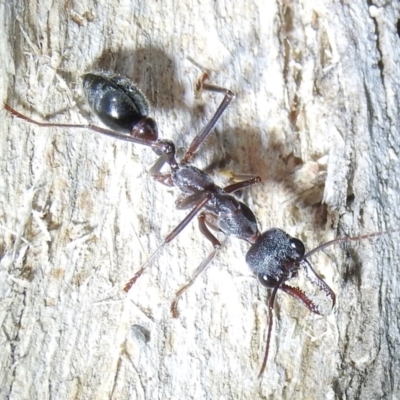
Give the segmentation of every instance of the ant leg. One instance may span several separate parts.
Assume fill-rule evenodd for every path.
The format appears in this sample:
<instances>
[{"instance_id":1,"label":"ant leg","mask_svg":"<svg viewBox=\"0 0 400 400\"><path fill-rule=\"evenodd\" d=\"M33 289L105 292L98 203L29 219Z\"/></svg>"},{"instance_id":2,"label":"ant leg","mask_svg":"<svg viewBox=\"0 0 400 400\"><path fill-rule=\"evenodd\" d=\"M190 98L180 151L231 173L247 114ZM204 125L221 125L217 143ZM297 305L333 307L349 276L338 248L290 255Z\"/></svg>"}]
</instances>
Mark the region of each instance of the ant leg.
<instances>
[{"instance_id":1,"label":"ant leg","mask_svg":"<svg viewBox=\"0 0 400 400\"><path fill-rule=\"evenodd\" d=\"M268 304L268 324L267 339L263 362L258 375L257 378L260 379L264 373L268 358L272 330L273 320L274 304L276 296L278 289L282 288L283 281L287 278L284 273L281 278L273 288L272 293L269 299Z\"/></svg>"},{"instance_id":2,"label":"ant leg","mask_svg":"<svg viewBox=\"0 0 400 400\"><path fill-rule=\"evenodd\" d=\"M18 118L40 127L57 127L67 129L85 129L93 131L113 138L147 146L153 147L156 142L152 139L136 137L135 134L135 130L134 128L130 134L125 134L116 132L111 130L102 128L91 124L66 124L54 123L40 122L36 120L30 118L20 113L11 107L7 104L4 104L4 107L9 113Z\"/></svg>"},{"instance_id":3,"label":"ant leg","mask_svg":"<svg viewBox=\"0 0 400 400\"><path fill-rule=\"evenodd\" d=\"M352 237L339 237L322 244L313 249L301 257L298 261L302 261L308 258L315 253L324 249L325 248L335 244L343 243L353 241L359 241L365 239L372 239L384 235L388 234L399 233L400 231L399 229L392 229L381 232L373 233Z\"/></svg>"},{"instance_id":4,"label":"ant leg","mask_svg":"<svg viewBox=\"0 0 400 400\"><path fill-rule=\"evenodd\" d=\"M175 185L173 181L170 173L161 173L153 175L152 174L153 179L158 182L166 186L170 187L174 187Z\"/></svg>"},{"instance_id":5,"label":"ant leg","mask_svg":"<svg viewBox=\"0 0 400 400\"><path fill-rule=\"evenodd\" d=\"M160 172L162 168L168 161L168 154L162 154L151 167L149 170L149 174L153 177L158 175Z\"/></svg>"},{"instance_id":6,"label":"ant leg","mask_svg":"<svg viewBox=\"0 0 400 400\"><path fill-rule=\"evenodd\" d=\"M214 249L201 263L197 268L195 272L191 278L176 292L175 296L170 308L173 317L176 318L180 315L177 308L178 302L181 297L193 284L197 278L210 264L220 249L221 245L217 238L210 232L206 225L206 213L202 212L198 217L200 231L213 245Z\"/></svg>"},{"instance_id":7,"label":"ant leg","mask_svg":"<svg viewBox=\"0 0 400 400\"><path fill-rule=\"evenodd\" d=\"M209 77L208 73L203 73L203 74L196 84L196 92L203 90L219 93L223 93L224 97L215 113L207 124L196 136L191 143L186 153L183 158L182 162L187 163L202 144L207 138L213 129L224 112L230 104L236 95L230 90L225 88L210 84L204 83Z\"/></svg>"},{"instance_id":8,"label":"ant leg","mask_svg":"<svg viewBox=\"0 0 400 400\"><path fill-rule=\"evenodd\" d=\"M249 179L226 186L223 190L227 193L232 193L236 191L252 185L261 182L261 178L258 176L256 176Z\"/></svg>"},{"instance_id":9,"label":"ant leg","mask_svg":"<svg viewBox=\"0 0 400 400\"><path fill-rule=\"evenodd\" d=\"M177 199L175 203L175 208L178 210L183 210L188 209L192 207L198 203L204 195L204 193L202 192L198 192L191 195L180 194Z\"/></svg>"},{"instance_id":10,"label":"ant leg","mask_svg":"<svg viewBox=\"0 0 400 400\"><path fill-rule=\"evenodd\" d=\"M178 226L173 229L166 237L163 242L153 253L150 257L126 284L123 291L128 292L136 281L142 274L155 258L158 253L163 249L165 245L173 240L188 224L200 210L211 198L211 193L207 193L204 197L190 212L181 222Z\"/></svg>"},{"instance_id":11,"label":"ant leg","mask_svg":"<svg viewBox=\"0 0 400 400\"><path fill-rule=\"evenodd\" d=\"M170 154L162 154L153 165L150 169L149 173L154 180L167 186L171 187L175 186L172 180L172 176L171 173L161 173L160 171L165 164L169 162L170 158Z\"/></svg>"}]
</instances>

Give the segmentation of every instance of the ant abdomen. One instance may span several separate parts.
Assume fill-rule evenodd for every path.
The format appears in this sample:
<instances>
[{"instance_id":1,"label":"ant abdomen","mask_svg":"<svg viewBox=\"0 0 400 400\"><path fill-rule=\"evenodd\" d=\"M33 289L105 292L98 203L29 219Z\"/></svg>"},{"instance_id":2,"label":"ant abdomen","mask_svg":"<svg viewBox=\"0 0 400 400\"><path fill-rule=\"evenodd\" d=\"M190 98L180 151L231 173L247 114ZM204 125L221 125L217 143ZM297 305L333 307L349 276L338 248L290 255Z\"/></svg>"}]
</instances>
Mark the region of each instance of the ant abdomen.
<instances>
[{"instance_id":1,"label":"ant abdomen","mask_svg":"<svg viewBox=\"0 0 400 400\"><path fill-rule=\"evenodd\" d=\"M92 110L107 127L113 130L124 133L128 133L134 136L153 141L157 140L158 136L156 122L147 116L149 112L149 105L143 93L127 78L117 75L107 74L97 75L89 73L82 76L83 87L88 103Z\"/></svg>"}]
</instances>

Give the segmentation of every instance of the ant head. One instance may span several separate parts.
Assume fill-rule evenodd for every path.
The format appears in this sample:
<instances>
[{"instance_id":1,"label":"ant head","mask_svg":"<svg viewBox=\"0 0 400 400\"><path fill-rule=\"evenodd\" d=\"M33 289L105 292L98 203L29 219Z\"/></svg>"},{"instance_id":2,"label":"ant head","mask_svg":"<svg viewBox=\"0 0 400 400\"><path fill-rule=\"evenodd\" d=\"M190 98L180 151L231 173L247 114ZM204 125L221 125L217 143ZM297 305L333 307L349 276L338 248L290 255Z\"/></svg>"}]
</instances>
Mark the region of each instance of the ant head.
<instances>
[{"instance_id":1,"label":"ant head","mask_svg":"<svg viewBox=\"0 0 400 400\"><path fill-rule=\"evenodd\" d=\"M274 228L262 233L248 251L246 255L246 261L254 274L256 274L259 280L262 285L271 288L275 286L279 280L285 281L296 275L298 269L305 252L305 246L300 240L292 237L282 230Z\"/></svg>"},{"instance_id":2,"label":"ant head","mask_svg":"<svg viewBox=\"0 0 400 400\"><path fill-rule=\"evenodd\" d=\"M268 303L269 313L269 323L267 335L267 343L263 362L258 377L261 377L265 369L268 358L272 327L273 317L273 309L276 296L278 288L298 300L312 312L318 314L322 314L335 304L335 294L327 284L316 273L306 258L323 247L319 247L310 252L305 255L305 246L300 240L292 237L285 232L277 228L273 228L263 233L250 248L246 255L246 260L250 268L263 286L273 289ZM298 275L301 266L304 271L308 281L306 285L311 291L286 284L285 282ZM323 294L322 298L318 295Z\"/></svg>"}]
</instances>

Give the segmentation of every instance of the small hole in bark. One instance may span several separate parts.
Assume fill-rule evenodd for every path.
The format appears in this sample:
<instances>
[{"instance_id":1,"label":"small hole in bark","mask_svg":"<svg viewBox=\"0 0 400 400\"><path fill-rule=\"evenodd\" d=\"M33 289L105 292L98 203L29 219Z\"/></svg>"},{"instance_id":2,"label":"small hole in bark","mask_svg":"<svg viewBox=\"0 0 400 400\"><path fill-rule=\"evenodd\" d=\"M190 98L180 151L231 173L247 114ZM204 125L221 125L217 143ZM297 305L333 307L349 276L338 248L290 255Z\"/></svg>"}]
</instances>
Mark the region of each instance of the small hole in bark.
<instances>
[{"instance_id":1,"label":"small hole in bark","mask_svg":"<svg viewBox=\"0 0 400 400\"><path fill-rule=\"evenodd\" d=\"M132 332L135 337L141 341L145 343L148 343L150 340L150 331L146 328L140 325L135 324L135 325L132 326Z\"/></svg>"}]
</instances>

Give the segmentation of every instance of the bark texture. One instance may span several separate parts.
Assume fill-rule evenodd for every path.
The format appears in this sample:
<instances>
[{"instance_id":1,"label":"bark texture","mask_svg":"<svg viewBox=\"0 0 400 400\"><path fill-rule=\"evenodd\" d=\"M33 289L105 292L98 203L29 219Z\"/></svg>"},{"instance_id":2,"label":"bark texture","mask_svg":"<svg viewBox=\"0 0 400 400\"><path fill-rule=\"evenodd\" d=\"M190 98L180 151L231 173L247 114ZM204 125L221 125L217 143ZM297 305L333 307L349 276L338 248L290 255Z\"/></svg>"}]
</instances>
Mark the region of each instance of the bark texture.
<instances>
[{"instance_id":1,"label":"bark texture","mask_svg":"<svg viewBox=\"0 0 400 400\"><path fill-rule=\"evenodd\" d=\"M153 182L146 171L156 158L150 150L80 130L45 129L17 120L2 110L0 122L0 299L0 399L400 399L400 274L398 233L336 249L315 256L311 262L337 294L337 305L328 316L316 316L283 293L278 296L270 357L263 380L256 379L264 353L268 292L257 284L244 262L247 244L222 236L224 247L216 261L179 304L180 318L172 319L169 310L171 298L210 250L210 245L199 233L195 221L171 244L126 296L121 288L186 213L174 210L175 191ZM189 57L213 72L211 82L232 89L238 96L193 162L201 167L225 161L225 169L262 176L262 184L243 191L242 198L255 212L262 230L275 226L304 241L309 249L336 236L365 234L400 227L399 193L399 124L400 6L398 1L264 1L105 1L0 1L1 30L0 96L18 110L36 119L76 123L95 122L84 102L78 77L87 71L110 70L131 77L148 97L162 137L173 139L181 153L217 107L221 97L210 93L195 101L192 90L198 74ZM215 168L217 183L226 182Z\"/></svg>"}]
</instances>

